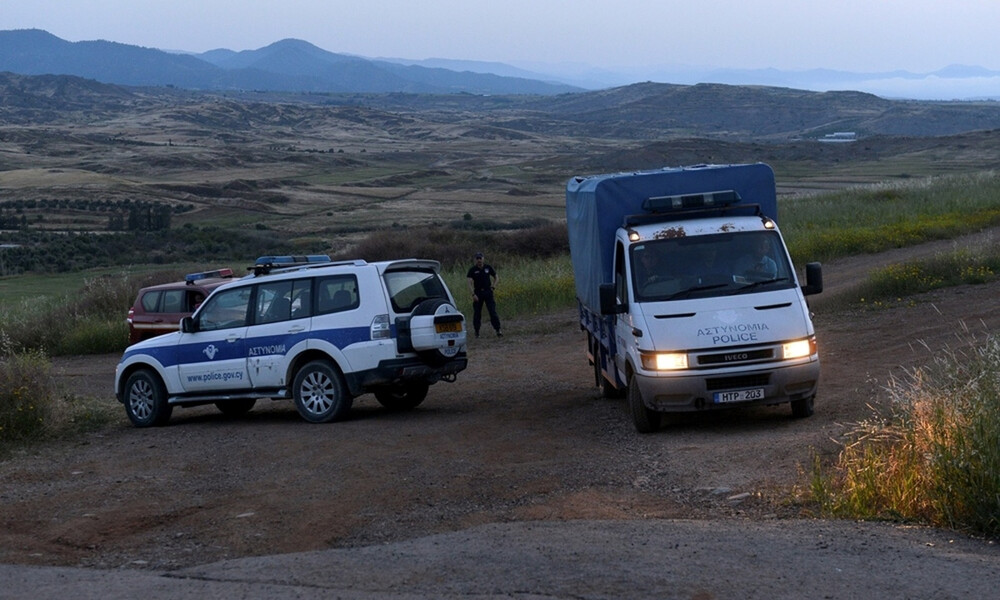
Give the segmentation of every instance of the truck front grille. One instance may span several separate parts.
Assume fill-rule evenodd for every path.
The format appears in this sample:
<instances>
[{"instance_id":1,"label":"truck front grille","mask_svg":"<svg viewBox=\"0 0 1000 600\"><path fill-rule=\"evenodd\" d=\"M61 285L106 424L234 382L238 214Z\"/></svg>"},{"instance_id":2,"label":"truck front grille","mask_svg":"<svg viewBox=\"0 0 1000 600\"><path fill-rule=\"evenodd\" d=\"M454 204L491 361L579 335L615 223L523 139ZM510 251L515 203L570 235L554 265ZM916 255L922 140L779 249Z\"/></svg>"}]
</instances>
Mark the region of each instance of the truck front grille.
<instances>
[{"instance_id":1,"label":"truck front grille","mask_svg":"<svg viewBox=\"0 0 1000 600\"><path fill-rule=\"evenodd\" d=\"M754 349L739 349L719 353L705 354L697 356L697 362L699 366L714 366L744 363L773 360L774 356L774 348Z\"/></svg>"}]
</instances>

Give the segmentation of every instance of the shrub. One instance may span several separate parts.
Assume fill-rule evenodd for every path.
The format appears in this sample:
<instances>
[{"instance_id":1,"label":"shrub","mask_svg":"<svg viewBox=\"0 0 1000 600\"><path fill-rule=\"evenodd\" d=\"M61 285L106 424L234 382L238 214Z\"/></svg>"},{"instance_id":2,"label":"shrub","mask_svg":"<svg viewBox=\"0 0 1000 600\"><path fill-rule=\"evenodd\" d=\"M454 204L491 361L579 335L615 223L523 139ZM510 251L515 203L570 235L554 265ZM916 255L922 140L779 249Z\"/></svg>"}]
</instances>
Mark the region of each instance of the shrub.
<instances>
[{"instance_id":1,"label":"shrub","mask_svg":"<svg viewBox=\"0 0 1000 600\"><path fill-rule=\"evenodd\" d=\"M499 231L472 231L460 228L444 227L401 228L377 231L370 234L351 250L340 253L335 258L340 260L358 258L372 262L407 257L428 258L440 261L445 268L456 268L471 265L473 254L478 251L486 252L488 260L501 259L509 261L524 258L546 258L568 253L568 235L564 224L551 224L547 223L526 228L510 229Z\"/></svg>"},{"instance_id":2,"label":"shrub","mask_svg":"<svg viewBox=\"0 0 1000 600\"><path fill-rule=\"evenodd\" d=\"M68 325L53 351L54 355L82 355L111 353L123 350L128 343L128 325L121 312L116 317L111 319L92 316L83 317Z\"/></svg>"},{"instance_id":3,"label":"shrub","mask_svg":"<svg viewBox=\"0 0 1000 600\"><path fill-rule=\"evenodd\" d=\"M50 363L44 354L39 351L15 352L11 346L9 339L1 339L0 344L0 447L7 447L12 443L35 439L43 434L53 415L53 388L50 376Z\"/></svg>"}]
</instances>

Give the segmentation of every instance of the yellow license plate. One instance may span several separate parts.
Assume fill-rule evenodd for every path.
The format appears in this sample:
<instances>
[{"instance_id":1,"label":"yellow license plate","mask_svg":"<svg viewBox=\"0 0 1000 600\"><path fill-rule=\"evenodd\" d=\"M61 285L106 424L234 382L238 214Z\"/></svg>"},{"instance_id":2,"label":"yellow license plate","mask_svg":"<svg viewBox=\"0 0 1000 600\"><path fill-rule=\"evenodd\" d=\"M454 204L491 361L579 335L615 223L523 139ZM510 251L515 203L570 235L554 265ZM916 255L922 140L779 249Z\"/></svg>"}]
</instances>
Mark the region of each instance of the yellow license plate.
<instances>
[{"instance_id":1,"label":"yellow license plate","mask_svg":"<svg viewBox=\"0 0 1000 600\"><path fill-rule=\"evenodd\" d=\"M456 332L462 332L462 322L457 322L435 323L436 333Z\"/></svg>"}]
</instances>

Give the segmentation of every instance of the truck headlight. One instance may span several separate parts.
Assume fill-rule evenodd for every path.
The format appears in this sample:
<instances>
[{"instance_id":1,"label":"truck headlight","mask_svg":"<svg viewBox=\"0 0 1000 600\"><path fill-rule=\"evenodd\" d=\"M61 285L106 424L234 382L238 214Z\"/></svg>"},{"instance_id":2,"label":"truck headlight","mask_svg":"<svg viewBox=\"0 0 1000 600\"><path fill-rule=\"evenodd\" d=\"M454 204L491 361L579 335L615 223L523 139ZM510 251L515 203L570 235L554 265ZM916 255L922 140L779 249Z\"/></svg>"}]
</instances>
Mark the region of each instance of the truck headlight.
<instances>
[{"instance_id":1,"label":"truck headlight","mask_svg":"<svg viewBox=\"0 0 1000 600\"><path fill-rule=\"evenodd\" d=\"M642 365L645 370L661 371L670 370L679 370L688 368L688 358L686 353L640 353Z\"/></svg>"},{"instance_id":2,"label":"truck headlight","mask_svg":"<svg viewBox=\"0 0 1000 600\"><path fill-rule=\"evenodd\" d=\"M816 353L817 347L815 335L808 338L785 343L782 346L782 360L788 360L808 357Z\"/></svg>"}]
</instances>

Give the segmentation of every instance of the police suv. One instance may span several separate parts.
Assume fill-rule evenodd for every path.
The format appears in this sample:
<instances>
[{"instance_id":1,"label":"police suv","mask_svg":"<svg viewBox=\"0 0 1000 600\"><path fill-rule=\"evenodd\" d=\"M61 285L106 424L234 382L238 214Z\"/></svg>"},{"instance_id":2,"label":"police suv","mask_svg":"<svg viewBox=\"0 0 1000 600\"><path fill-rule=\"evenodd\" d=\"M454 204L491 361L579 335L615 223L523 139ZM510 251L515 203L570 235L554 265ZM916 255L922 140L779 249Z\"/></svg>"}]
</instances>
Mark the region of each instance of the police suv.
<instances>
[{"instance_id":1,"label":"police suv","mask_svg":"<svg viewBox=\"0 0 1000 600\"><path fill-rule=\"evenodd\" d=\"M440 274L438 261L413 259L368 263L362 260L332 263L325 255L260 257L250 275L216 288L192 316L181 319L180 330L128 346L115 372L115 394L136 427L165 425L175 407L213 403L226 415L242 415L251 410L258 398L292 399L300 415L310 423L331 422L346 416L356 396L372 391L380 404L392 410L413 409L425 399L430 385L441 380L452 382L467 365L465 321Z\"/></svg>"}]
</instances>

